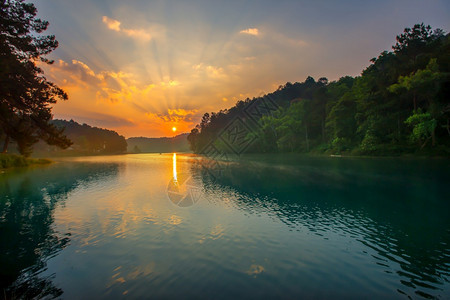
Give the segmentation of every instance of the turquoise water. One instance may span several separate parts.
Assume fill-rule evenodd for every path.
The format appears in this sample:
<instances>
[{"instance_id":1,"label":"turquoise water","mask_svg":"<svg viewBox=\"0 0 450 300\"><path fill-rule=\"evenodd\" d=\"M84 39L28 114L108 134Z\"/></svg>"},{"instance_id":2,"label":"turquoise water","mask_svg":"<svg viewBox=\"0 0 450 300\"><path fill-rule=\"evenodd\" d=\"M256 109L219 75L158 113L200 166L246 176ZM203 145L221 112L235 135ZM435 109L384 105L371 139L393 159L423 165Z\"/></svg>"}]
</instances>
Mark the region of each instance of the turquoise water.
<instances>
[{"instance_id":1,"label":"turquoise water","mask_svg":"<svg viewBox=\"0 0 450 300\"><path fill-rule=\"evenodd\" d=\"M341 158L289 156L259 156L245 157L245 162L230 162L219 167L210 161L192 155L154 154L138 154L119 156L72 158L63 159L49 166L5 171L0 174L0 274L2 294L12 298L53 297L68 299L136 298L346 298L450 298L450 223L449 160Z\"/></svg>"}]
</instances>

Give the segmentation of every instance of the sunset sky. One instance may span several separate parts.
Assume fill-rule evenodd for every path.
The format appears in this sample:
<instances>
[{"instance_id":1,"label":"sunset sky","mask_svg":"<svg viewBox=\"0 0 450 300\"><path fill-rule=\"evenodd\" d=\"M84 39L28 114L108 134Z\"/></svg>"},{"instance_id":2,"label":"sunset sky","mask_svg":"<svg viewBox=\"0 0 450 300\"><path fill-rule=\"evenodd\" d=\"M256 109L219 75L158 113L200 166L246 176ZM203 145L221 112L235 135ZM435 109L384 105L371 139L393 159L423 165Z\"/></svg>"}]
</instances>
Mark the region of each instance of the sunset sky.
<instances>
[{"instance_id":1,"label":"sunset sky","mask_svg":"<svg viewBox=\"0 0 450 300\"><path fill-rule=\"evenodd\" d=\"M126 137L141 136L153 137L170 136L190 131L205 113L231 107L237 100L254 97L273 91L281 84L303 80L309 75L317 79L324 76L333 81L344 75L358 76L362 69L369 65L369 60L384 50L389 50L395 42L395 36L408 27L420 22L450 31L450 0L406 1L337 1L333 0L307 1L226 1L68 0L39 0L34 2L39 12L39 17L50 22L48 34L55 34L60 46L49 57L55 60L54 65L45 68L46 76L65 90L69 96L69 101L58 103L53 110L55 118L70 119L95 126L111 129ZM172 127L178 128L174 134Z\"/></svg>"}]
</instances>

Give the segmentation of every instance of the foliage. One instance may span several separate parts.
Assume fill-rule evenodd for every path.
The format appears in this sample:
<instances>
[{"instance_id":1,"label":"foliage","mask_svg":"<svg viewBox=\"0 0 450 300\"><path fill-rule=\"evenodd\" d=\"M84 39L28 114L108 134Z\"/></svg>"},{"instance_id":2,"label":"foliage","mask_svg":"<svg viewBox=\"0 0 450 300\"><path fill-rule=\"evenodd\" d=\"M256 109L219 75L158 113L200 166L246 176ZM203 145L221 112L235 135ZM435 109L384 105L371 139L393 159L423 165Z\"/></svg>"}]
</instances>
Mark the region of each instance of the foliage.
<instances>
[{"instance_id":1,"label":"foliage","mask_svg":"<svg viewBox=\"0 0 450 300\"><path fill-rule=\"evenodd\" d=\"M376 58L371 59L371 64L357 77L345 76L336 81L329 82L325 77L316 81L310 76L303 82L287 83L268 95L279 107L277 111L260 119L258 128L246 136L257 139L249 151L258 152L304 152L351 153L381 155L421 152L431 154L449 153L441 149L450 147L450 35L446 34L440 29L433 30L428 26L417 24L411 28L406 28L403 33L397 36L393 51L384 51ZM261 98L254 98L236 102L235 107L215 113L206 113L201 122L191 132L188 138L191 148L195 152L199 152L211 141L216 139L221 130L235 118L242 115L245 108Z\"/></svg>"},{"instance_id":2,"label":"foliage","mask_svg":"<svg viewBox=\"0 0 450 300\"><path fill-rule=\"evenodd\" d=\"M440 81L445 77L443 73L439 71L439 70L436 58L432 58L425 69L420 69L415 72L413 72L408 76L400 76L397 83L392 85L387 89L391 92L397 93L401 93L403 89L409 92L413 92L414 111L417 107L416 97L421 96L424 100L428 100L430 105L434 98L434 95L438 92L440 85Z\"/></svg>"},{"instance_id":3,"label":"foliage","mask_svg":"<svg viewBox=\"0 0 450 300\"><path fill-rule=\"evenodd\" d=\"M47 164L51 163L51 161L46 159L39 159L27 158L23 156L19 155L11 154L6 154L0 153L0 169L4 168L19 167L25 167L30 165L41 164Z\"/></svg>"},{"instance_id":4,"label":"foliage","mask_svg":"<svg viewBox=\"0 0 450 300\"><path fill-rule=\"evenodd\" d=\"M405 122L407 124L413 127L413 130L409 138L414 142L418 142L424 147L426 142L433 137L437 125L437 121L428 113L423 113L419 110L409 117Z\"/></svg>"},{"instance_id":5,"label":"foliage","mask_svg":"<svg viewBox=\"0 0 450 300\"><path fill-rule=\"evenodd\" d=\"M34 5L30 3L26 3L22 0L1 0L0 6L0 131L4 138L3 152L7 152L9 140L16 141L20 153L26 155L31 153L33 145L40 139L51 145L56 145L63 148L70 146L71 142L63 135L61 130L57 128L50 122L52 118L51 105L60 100L67 100L66 93L44 77L43 71L37 64L50 64L54 62L44 57L57 47L58 43L52 35L43 36L39 35L48 28L48 22L36 18L37 11Z\"/></svg>"},{"instance_id":6,"label":"foliage","mask_svg":"<svg viewBox=\"0 0 450 300\"><path fill-rule=\"evenodd\" d=\"M363 153L369 153L371 154L378 150L378 145L380 144L379 140L375 135L373 130L372 129L368 129L361 143L360 148L361 149Z\"/></svg>"},{"instance_id":7,"label":"foliage","mask_svg":"<svg viewBox=\"0 0 450 300\"><path fill-rule=\"evenodd\" d=\"M127 152L127 143L125 138L114 131L90 126L86 124L80 124L72 120L68 121L62 120L53 120L52 125L59 129L73 141L73 145L67 150L58 152L54 147L50 147L42 143L37 144L35 152L39 155L59 155L64 154L81 155L104 154L117 154Z\"/></svg>"}]
</instances>

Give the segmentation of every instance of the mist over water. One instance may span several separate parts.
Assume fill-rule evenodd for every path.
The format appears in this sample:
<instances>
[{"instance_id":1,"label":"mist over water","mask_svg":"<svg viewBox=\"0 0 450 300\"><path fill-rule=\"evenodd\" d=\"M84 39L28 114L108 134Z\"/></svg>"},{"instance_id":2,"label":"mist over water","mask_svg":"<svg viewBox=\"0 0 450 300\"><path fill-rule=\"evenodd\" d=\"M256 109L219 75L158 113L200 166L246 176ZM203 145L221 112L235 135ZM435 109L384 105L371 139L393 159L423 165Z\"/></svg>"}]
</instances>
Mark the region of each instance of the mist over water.
<instances>
[{"instance_id":1,"label":"mist over water","mask_svg":"<svg viewBox=\"0 0 450 300\"><path fill-rule=\"evenodd\" d=\"M170 154L137 154L121 156L67 158L49 166L23 170L7 171L0 174L0 242L1 288L19 297L104 298L158 298L162 297L205 298L293 298L304 297L327 298L407 298L445 298L450 296L450 247L449 160L340 158L289 156L246 156L244 160L224 163L218 174L206 159L192 155Z\"/></svg>"}]
</instances>

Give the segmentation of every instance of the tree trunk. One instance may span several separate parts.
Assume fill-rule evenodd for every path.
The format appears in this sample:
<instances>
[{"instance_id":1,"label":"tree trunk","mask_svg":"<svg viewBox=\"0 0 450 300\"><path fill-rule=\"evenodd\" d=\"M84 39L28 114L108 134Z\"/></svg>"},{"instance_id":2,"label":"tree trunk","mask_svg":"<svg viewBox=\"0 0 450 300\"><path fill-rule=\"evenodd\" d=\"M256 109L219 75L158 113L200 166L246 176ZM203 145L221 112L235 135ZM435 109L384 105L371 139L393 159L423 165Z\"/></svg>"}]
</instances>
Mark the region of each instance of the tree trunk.
<instances>
[{"instance_id":1,"label":"tree trunk","mask_svg":"<svg viewBox=\"0 0 450 300\"><path fill-rule=\"evenodd\" d=\"M3 147L2 153L7 153L7 151L9 143L9 137L7 134L6 136Z\"/></svg>"},{"instance_id":2,"label":"tree trunk","mask_svg":"<svg viewBox=\"0 0 450 300\"><path fill-rule=\"evenodd\" d=\"M427 138L423 144L421 145L421 149L423 149L426 145L430 139L432 137L428 137L430 138Z\"/></svg>"}]
</instances>

